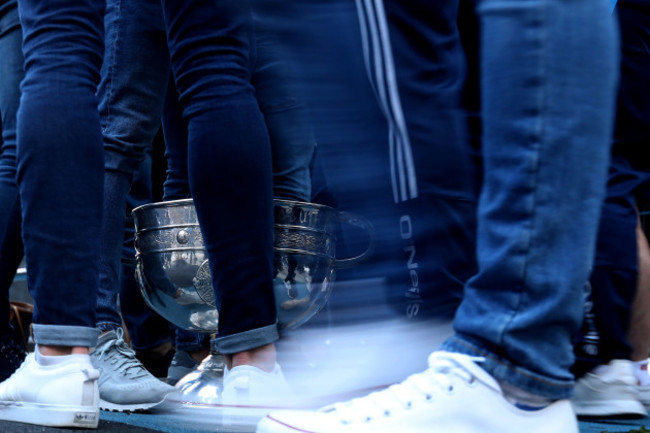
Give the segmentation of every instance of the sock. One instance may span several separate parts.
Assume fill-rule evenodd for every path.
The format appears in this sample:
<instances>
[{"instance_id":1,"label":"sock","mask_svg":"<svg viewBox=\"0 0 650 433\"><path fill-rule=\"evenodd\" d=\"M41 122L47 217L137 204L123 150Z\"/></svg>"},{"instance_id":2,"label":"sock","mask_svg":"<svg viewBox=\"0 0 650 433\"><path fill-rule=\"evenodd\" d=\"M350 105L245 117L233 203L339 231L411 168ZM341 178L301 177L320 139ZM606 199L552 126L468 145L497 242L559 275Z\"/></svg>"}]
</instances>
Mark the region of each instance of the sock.
<instances>
[{"instance_id":1,"label":"sock","mask_svg":"<svg viewBox=\"0 0 650 433\"><path fill-rule=\"evenodd\" d=\"M648 359L636 362L633 363L634 367L635 375L638 381L638 385L643 386L650 386L650 375L648 372Z\"/></svg>"},{"instance_id":2,"label":"sock","mask_svg":"<svg viewBox=\"0 0 650 433\"><path fill-rule=\"evenodd\" d=\"M42 366L51 366L63 363L69 361L73 357L88 357L88 355L78 354L65 355L57 356L48 356L41 354L37 344L35 350L35 359L38 364Z\"/></svg>"},{"instance_id":3,"label":"sock","mask_svg":"<svg viewBox=\"0 0 650 433\"><path fill-rule=\"evenodd\" d=\"M524 410L540 410L551 404L554 400L537 395L514 386L505 382L499 382L505 399L518 408Z\"/></svg>"}]
</instances>

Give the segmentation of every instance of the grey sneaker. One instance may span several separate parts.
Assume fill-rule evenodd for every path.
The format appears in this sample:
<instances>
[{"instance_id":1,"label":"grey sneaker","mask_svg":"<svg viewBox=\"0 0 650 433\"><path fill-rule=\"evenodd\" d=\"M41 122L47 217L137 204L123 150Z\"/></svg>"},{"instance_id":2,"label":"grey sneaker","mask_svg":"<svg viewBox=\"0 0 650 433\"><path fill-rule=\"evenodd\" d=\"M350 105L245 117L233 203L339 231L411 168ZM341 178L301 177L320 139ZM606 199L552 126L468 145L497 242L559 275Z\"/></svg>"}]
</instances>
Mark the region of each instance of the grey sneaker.
<instances>
[{"instance_id":1,"label":"grey sneaker","mask_svg":"<svg viewBox=\"0 0 650 433\"><path fill-rule=\"evenodd\" d=\"M148 372L135 356L135 352L124 341L122 328L108 332L100 336L94 350L90 355L93 366L100 371L100 376L98 381L100 398L100 409L124 412L140 411L152 408L162 403L167 395L176 389L158 379Z\"/></svg>"},{"instance_id":2,"label":"grey sneaker","mask_svg":"<svg viewBox=\"0 0 650 433\"><path fill-rule=\"evenodd\" d=\"M166 382L171 385L175 385L178 381L198 367L199 365L191 356L187 351L176 351L168 369Z\"/></svg>"}]
</instances>

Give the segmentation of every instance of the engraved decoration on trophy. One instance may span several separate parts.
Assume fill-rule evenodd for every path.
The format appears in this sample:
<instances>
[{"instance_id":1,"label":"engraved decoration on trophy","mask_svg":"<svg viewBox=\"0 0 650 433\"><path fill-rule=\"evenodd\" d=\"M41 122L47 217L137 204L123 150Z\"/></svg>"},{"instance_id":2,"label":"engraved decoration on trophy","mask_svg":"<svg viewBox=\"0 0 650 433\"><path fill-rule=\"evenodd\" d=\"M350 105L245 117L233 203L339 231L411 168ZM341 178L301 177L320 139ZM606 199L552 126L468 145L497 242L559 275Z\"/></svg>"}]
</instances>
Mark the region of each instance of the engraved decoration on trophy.
<instances>
[{"instance_id":1,"label":"engraved decoration on trophy","mask_svg":"<svg viewBox=\"0 0 650 433\"><path fill-rule=\"evenodd\" d=\"M374 234L373 226L363 217L318 204L276 199L274 203L274 293L280 331L297 328L316 314L326 303L331 291L336 269L353 265L368 257L372 250ZM217 331L218 316L207 256L192 198L144 205L133 210L136 227L136 279L147 304L172 323L186 330L212 333ZM337 234L342 223L350 224L366 231L369 240L367 249L358 256L341 259L335 257Z\"/></svg>"}]
</instances>

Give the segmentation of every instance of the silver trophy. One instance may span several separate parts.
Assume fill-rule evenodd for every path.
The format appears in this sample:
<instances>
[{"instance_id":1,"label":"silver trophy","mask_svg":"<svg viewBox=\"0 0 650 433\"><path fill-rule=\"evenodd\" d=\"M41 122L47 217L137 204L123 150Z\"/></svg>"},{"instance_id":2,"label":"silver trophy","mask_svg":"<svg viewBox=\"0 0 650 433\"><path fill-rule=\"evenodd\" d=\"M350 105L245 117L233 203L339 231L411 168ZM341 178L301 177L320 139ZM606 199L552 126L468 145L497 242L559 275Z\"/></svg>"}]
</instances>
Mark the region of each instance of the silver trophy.
<instances>
[{"instance_id":1,"label":"silver trophy","mask_svg":"<svg viewBox=\"0 0 650 433\"><path fill-rule=\"evenodd\" d=\"M366 258L372 250L374 234L373 227L365 218L318 204L277 199L274 202L274 291L279 330L283 332L295 329L313 317L326 303L332 290L336 269L353 265ZM136 230L136 279L146 302L152 309L177 326L190 331L216 333L218 328L218 313L206 251L192 198L144 205L133 210ZM190 374L177 385L183 394L182 401L205 401L205 395L210 395L209 402L218 399L219 387L214 378L216 372L222 371L223 358L213 350L211 355L194 374ZM358 256L341 259L336 258L336 237L343 222L366 230L369 240L367 249Z\"/></svg>"}]
</instances>

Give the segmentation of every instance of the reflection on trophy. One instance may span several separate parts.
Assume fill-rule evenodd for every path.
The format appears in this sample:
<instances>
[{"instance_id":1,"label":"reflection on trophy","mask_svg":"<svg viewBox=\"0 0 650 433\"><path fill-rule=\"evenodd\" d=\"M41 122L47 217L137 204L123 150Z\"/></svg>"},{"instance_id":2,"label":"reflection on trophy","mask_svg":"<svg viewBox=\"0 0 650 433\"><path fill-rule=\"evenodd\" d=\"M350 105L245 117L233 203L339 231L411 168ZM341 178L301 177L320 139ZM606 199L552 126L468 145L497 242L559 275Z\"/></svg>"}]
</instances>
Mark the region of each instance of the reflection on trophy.
<instances>
[{"instance_id":1,"label":"reflection on trophy","mask_svg":"<svg viewBox=\"0 0 650 433\"><path fill-rule=\"evenodd\" d=\"M279 328L280 332L296 329L316 314L326 303L331 292L336 268L353 265L368 256L372 248L373 228L365 218L316 204L276 199L274 203L274 291ZM178 327L195 332L217 333L218 313L206 251L192 199L186 199L145 205L133 210L136 230L136 279L146 302L153 309ZM221 387L218 382L223 370L223 357L211 350L211 356L204 361L199 368L176 385L182 392L182 401L211 403L219 399ZM369 235L369 245L365 252L355 257L336 259L336 235L342 222L365 229Z\"/></svg>"}]
</instances>

